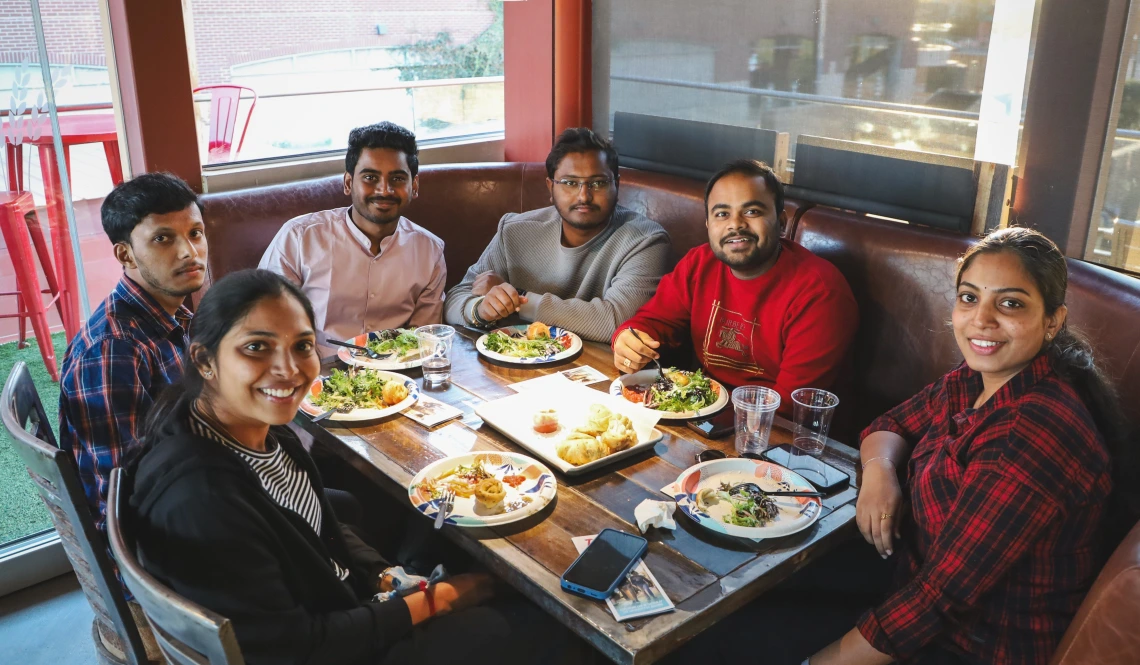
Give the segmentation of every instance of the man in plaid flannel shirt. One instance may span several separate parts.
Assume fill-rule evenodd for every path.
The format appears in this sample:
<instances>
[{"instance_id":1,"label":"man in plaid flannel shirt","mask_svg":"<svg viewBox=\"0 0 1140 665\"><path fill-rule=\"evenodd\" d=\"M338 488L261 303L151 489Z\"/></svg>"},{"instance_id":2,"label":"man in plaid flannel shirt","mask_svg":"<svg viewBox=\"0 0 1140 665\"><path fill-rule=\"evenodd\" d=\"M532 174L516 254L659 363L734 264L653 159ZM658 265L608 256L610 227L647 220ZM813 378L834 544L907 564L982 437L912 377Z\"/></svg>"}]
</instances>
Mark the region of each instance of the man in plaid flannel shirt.
<instances>
[{"instance_id":1,"label":"man in plaid flannel shirt","mask_svg":"<svg viewBox=\"0 0 1140 665\"><path fill-rule=\"evenodd\" d=\"M104 528L108 482L112 468L126 465L141 448L141 431L146 413L163 387L180 379L188 346L189 311L183 304L186 297L202 288L206 273L207 246L199 201L187 184L173 175L156 173L143 175L117 186L105 199L101 208L102 225L125 272L116 288L96 310L68 348L60 381L60 446L74 455L81 481L98 528Z\"/></svg>"}]
</instances>

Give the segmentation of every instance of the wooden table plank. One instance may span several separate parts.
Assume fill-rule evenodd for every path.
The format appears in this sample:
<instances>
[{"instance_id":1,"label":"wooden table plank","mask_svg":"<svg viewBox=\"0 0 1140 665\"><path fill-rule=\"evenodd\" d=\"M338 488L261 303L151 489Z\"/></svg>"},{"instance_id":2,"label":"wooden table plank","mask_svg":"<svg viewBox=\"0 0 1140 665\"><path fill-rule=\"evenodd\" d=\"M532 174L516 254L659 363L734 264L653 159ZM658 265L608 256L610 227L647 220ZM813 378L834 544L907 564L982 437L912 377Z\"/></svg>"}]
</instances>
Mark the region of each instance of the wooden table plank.
<instances>
[{"instance_id":1,"label":"wooden table plank","mask_svg":"<svg viewBox=\"0 0 1140 665\"><path fill-rule=\"evenodd\" d=\"M825 498L823 517L811 528L793 536L756 543L707 532L678 511L676 531L649 530L647 562L678 609L674 612L618 625L603 604L570 595L560 590L559 576L577 555L570 538L610 527L636 533L633 510L643 499L666 500L659 490L695 462L694 455L710 447L734 454L732 439L710 440L680 424L659 424L665 435L652 451L620 461L594 473L576 477L559 477L559 492L552 506L525 521L493 528L443 530L448 537L617 663L650 663L773 586L854 533L854 487ZM463 418L428 429L400 416L363 426L327 427L300 421L316 438L397 497L404 497L413 474L439 458L471 450L523 450L473 414L478 403L515 394L509 384L577 366L590 365L612 378L617 376L608 348L589 342L579 356L555 367L520 368L497 365L477 356L471 331L461 330L455 344L452 381L441 386L421 386L424 393L461 409ZM832 442L825 453L825 460L853 477L858 457L852 448ZM771 445L790 442L790 423L779 417L772 433ZM594 386L607 391L605 383Z\"/></svg>"}]
</instances>

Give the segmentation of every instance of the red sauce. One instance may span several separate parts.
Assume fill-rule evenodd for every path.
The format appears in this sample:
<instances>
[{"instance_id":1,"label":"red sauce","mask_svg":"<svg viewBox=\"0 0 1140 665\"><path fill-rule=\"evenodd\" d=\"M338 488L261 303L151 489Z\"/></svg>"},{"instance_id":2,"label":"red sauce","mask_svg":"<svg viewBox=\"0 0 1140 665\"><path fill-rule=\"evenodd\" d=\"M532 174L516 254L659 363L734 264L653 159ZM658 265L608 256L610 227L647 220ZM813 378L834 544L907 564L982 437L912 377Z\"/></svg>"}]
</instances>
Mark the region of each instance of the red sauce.
<instances>
[{"instance_id":1,"label":"red sauce","mask_svg":"<svg viewBox=\"0 0 1140 665\"><path fill-rule=\"evenodd\" d=\"M514 488L516 488L523 483L526 479L526 477L522 475L509 475L503 477L502 482Z\"/></svg>"},{"instance_id":2,"label":"red sauce","mask_svg":"<svg viewBox=\"0 0 1140 665\"><path fill-rule=\"evenodd\" d=\"M559 423L555 420L540 423L540 424L533 425L533 429L538 433L547 434L555 432L559 429Z\"/></svg>"}]
</instances>

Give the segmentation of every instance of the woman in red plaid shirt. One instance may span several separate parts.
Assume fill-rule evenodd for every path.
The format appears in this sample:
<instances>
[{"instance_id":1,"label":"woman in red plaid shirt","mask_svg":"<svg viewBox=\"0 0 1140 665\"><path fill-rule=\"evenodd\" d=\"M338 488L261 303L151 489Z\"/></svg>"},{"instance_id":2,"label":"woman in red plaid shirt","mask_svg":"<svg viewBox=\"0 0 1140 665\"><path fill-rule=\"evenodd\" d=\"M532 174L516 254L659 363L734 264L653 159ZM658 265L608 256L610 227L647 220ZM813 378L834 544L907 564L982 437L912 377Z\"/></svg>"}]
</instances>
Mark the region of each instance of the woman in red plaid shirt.
<instances>
[{"instance_id":1,"label":"woman in red plaid shirt","mask_svg":"<svg viewBox=\"0 0 1140 665\"><path fill-rule=\"evenodd\" d=\"M811 658L810 665L907 663L1047 663L1099 570L1102 517L1113 485L1112 474L1127 468L1109 463L1123 435L1123 419L1113 386L1096 366L1088 343L1065 325L1066 260L1049 238L1026 228L1008 228L991 234L968 251L960 262L952 324L965 363L871 424L861 437L862 480L856 517L861 532L884 558L898 550L897 586L885 601L862 616L853 630ZM911 509L904 514L902 477Z\"/></svg>"}]
</instances>

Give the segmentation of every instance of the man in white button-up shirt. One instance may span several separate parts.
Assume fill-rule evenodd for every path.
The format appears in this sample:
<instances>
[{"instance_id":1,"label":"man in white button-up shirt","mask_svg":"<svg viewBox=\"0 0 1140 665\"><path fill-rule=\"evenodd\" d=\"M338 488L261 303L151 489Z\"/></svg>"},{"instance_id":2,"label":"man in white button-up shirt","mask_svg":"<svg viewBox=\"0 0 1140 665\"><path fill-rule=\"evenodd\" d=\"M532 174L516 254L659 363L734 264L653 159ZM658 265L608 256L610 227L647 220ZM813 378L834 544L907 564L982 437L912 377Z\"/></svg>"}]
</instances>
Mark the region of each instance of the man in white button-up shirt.
<instances>
[{"instance_id":1,"label":"man in white button-up shirt","mask_svg":"<svg viewBox=\"0 0 1140 665\"><path fill-rule=\"evenodd\" d=\"M392 123L384 122L351 131L344 180L345 195L351 195L352 206L307 214L288 221L277 234L258 265L296 282L313 303L320 338L348 339L364 332L441 322L446 271L443 240L400 215L402 211L418 194L418 150L413 132Z\"/></svg>"}]
</instances>

